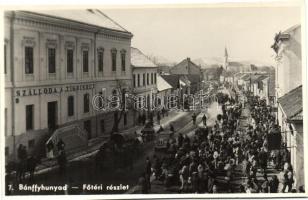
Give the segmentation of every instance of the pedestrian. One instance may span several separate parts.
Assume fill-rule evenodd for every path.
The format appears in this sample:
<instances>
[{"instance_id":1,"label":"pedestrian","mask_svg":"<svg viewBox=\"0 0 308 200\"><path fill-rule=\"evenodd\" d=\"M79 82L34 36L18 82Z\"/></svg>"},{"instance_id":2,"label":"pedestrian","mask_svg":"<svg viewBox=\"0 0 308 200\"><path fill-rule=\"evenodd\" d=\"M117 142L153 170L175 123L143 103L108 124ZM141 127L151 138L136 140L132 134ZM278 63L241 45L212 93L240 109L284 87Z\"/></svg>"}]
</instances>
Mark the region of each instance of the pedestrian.
<instances>
[{"instance_id":1,"label":"pedestrian","mask_svg":"<svg viewBox=\"0 0 308 200\"><path fill-rule=\"evenodd\" d=\"M157 113L157 120L158 124L160 124L161 116L159 110Z\"/></svg>"},{"instance_id":2,"label":"pedestrian","mask_svg":"<svg viewBox=\"0 0 308 200\"><path fill-rule=\"evenodd\" d=\"M175 131L174 126L170 123L169 128L170 126L170 130L173 134Z\"/></svg>"},{"instance_id":3,"label":"pedestrian","mask_svg":"<svg viewBox=\"0 0 308 200\"><path fill-rule=\"evenodd\" d=\"M183 146L183 142L184 138L182 133L179 133L178 138L177 142L178 140L178 146L179 148Z\"/></svg>"},{"instance_id":4,"label":"pedestrian","mask_svg":"<svg viewBox=\"0 0 308 200\"><path fill-rule=\"evenodd\" d=\"M66 174L66 168L67 160L66 155L64 150L61 150L59 153L57 160L58 160L59 170L59 175L61 175L61 176Z\"/></svg>"},{"instance_id":5,"label":"pedestrian","mask_svg":"<svg viewBox=\"0 0 308 200\"><path fill-rule=\"evenodd\" d=\"M145 173L144 173L139 177L138 184L141 188L141 193L144 194L148 194L149 192L148 187L145 176Z\"/></svg>"},{"instance_id":6,"label":"pedestrian","mask_svg":"<svg viewBox=\"0 0 308 200\"><path fill-rule=\"evenodd\" d=\"M65 144L62 139L63 138L60 138L57 144L57 148L58 152L64 151L65 149Z\"/></svg>"},{"instance_id":7,"label":"pedestrian","mask_svg":"<svg viewBox=\"0 0 308 200\"><path fill-rule=\"evenodd\" d=\"M146 158L146 163L145 176L149 191L151 189L151 185L150 180L152 173L152 165L149 157Z\"/></svg>"},{"instance_id":8,"label":"pedestrian","mask_svg":"<svg viewBox=\"0 0 308 200\"><path fill-rule=\"evenodd\" d=\"M202 118L203 124L206 128L207 125L207 118L205 114L204 114Z\"/></svg>"},{"instance_id":9,"label":"pedestrian","mask_svg":"<svg viewBox=\"0 0 308 200\"><path fill-rule=\"evenodd\" d=\"M193 124L194 126L196 123L196 114L194 112L192 116Z\"/></svg>"},{"instance_id":10,"label":"pedestrian","mask_svg":"<svg viewBox=\"0 0 308 200\"><path fill-rule=\"evenodd\" d=\"M269 182L270 192L271 193L277 193L278 191L279 181L276 175L275 174Z\"/></svg>"}]
</instances>

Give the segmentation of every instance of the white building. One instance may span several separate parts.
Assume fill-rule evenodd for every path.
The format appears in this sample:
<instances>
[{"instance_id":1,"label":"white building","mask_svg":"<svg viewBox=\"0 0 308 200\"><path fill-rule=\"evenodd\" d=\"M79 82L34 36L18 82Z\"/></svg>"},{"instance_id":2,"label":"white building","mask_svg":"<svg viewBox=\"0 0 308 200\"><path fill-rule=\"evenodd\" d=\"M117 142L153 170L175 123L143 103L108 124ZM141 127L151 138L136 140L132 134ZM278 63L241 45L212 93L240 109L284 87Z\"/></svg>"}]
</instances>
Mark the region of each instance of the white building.
<instances>
[{"instance_id":1,"label":"white building","mask_svg":"<svg viewBox=\"0 0 308 200\"><path fill-rule=\"evenodd\" d=\"M148 111L152 108L153 104L153 100L157 92L157 79L158 67L145 55L138 49L132 47L131 50L131 64L133 72L133 80L134 94L140 97L139 100L140 101L144 100L144 105L142 106L141 104L140 108L142 107L146 109L144 111L148 110Z\"/></svg>"},{"instance_id":2,"label":"white building","mask_svg":"<svg viewBox=\"0 0 308 200\"><path fill-rule=\"evenodd\" d=\"M278 120L281 127L283 140L285 143L288 150L290 151L291 157L290 161L294 169L295 179L294 187L298 188L300 186L304 185L304 169L303 130L303 108L302 85L302 63L301 40L301 25L297 25L275 35L275 42L272 47L276 53L277 68L276 79L276 92L278 108Z\"/></svg>"},{"instance_id":3,"label":"white building","mask_svg":"<svg viewBox=\"0 0 308 200\"><path fill-rule=\"evenodd\" d=\"M94 110L91 104L92 96L106 88L107 95L114 93L120 83L123 89L130 90L131 86L132 73L130 63L130 50L132 34L116 23L99 10L58 10L56 11L11 11L5 13L5 82L6 154L8 158L14 156L18 145L22 144L26 146L29 152L43 152L44 144L55 129L73 124L85 130L86 138L90 140L109 133L115 120L115 112L99 112ZM118 126L122 128L130 125L129 118L126 115ZM66 138L66 142L70 143L70 139Z\"/></svg>"}]
</instances>

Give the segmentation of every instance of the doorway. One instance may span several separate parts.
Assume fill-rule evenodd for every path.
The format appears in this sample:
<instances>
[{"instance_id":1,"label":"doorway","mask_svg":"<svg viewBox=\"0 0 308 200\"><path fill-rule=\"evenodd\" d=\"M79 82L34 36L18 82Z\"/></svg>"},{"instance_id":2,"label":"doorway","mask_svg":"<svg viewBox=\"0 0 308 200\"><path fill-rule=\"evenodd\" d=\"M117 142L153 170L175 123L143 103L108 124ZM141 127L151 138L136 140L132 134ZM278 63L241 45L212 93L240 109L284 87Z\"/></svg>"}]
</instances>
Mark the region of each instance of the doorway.
<instances>
[{"instance_id":1,"label":"doorway","mask_svg":"<svg viewBox=\"0 0 308 200\"><path fill-rule=\"evenodd\" d=\"M51 101L53 102L48 102L48 126L49 130L55 130L57 126L57 101Z\"/></svg>"},{"instance_id":2,"label":"doorway","mask_svg":"<svg viewBox=\"0 0 308 200\"><path fill-rule=\"evenodd\" d=\"M84 129L85 129L87 133L88 139L91 139L91 120L88 120L84 121Z\"/></svg>"}]
</instances>

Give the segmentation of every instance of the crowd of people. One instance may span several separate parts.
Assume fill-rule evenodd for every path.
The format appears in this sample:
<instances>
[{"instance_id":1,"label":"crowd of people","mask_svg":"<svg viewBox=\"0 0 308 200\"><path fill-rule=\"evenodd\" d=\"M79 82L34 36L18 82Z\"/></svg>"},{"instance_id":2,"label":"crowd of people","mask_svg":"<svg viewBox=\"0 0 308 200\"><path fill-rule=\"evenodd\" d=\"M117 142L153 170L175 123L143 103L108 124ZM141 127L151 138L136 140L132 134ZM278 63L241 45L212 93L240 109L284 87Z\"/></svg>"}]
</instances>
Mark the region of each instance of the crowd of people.
<instances>
[{"instance_id":1,"label":"crowd of people","mask_svg":"<svg viewBox=\"0 0 308 200\"><path fill-rule=\"evenodd\" d=\"M208 128L206 121L207 119L205 115L201 118L206 128L198 128L192 137L179 133L177 138L170 138L168 148L163 156L154 155L152 159L146 158L146 168L139 180L139 184L142 189L141 193L149 193L151 188L151 179L154 178L164 183L166 188L170 188L170 186L179 186L179 193L231 193L235 192L248 193L263 193L294 192L292 187L293 183L293 171L290 162L288 149L284 148L281 152L281 148L274 150L268 148L268 135L279 132L279 127L276 123L275 117L272 113L270 107L267 107L265 102L256 97L250 96L246 98L246 102L240 102L238 97L234 98L224 94L219 94L217 100L222 110L222 114L218 114L214 126ZM268 177L267 168L271 160L278 170L282 170L280 177L276 176ZM244 105L249 107L252 115L247 117L248 126L243 128L243 124L241 125L241 118ZM239 187L235 187L236 184L232 184L235 179L236 173L241 173L244 177ZM194 113L192 117L194 125L196 122L196 115ZM283 188L279 192L279 184L283 184Z\"/></svg>"}]
</instances>

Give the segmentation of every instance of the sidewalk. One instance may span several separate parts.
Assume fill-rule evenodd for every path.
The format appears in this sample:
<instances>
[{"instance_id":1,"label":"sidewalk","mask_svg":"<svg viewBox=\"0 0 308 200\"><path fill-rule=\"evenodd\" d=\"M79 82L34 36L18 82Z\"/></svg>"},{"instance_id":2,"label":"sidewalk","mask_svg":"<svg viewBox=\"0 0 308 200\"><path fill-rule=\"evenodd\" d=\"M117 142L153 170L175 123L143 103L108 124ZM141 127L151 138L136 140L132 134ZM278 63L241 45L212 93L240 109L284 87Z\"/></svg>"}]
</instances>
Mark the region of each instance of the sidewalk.
<instances>
[{"instance_id":1,"label":"sidewalk","mask_svg":"<svg viewBox=\"0 0 308 200\"><path fill-rule=\"evenodd\" d=\"M67 156L68 163L72 162L73 161L84 159L92 156L96 154L97 153L99 148L109 139L109 135L105 136L96 138L94 143L86 148L81 149L79 152L74 153ZM41 161L43 162L39 164L36 168L35 175L44 173L57 169L58 167L57 159L55 158L53 159L46 159ZM172 111L168 113L168 116L166 116L160 120L162 126L164 127L168 126L170 122L177 120L183 116L188 114L188 112L182 112ZM143 127L144 126L138 125L136 126L135 126L125 130L121 130L124 134L126 133L130 133L131 131L135 132L140 133ZM156 131L158 130L160 126L157 122L155 116L154 119L154 130Z\"/></svg>"}]
</instances>

